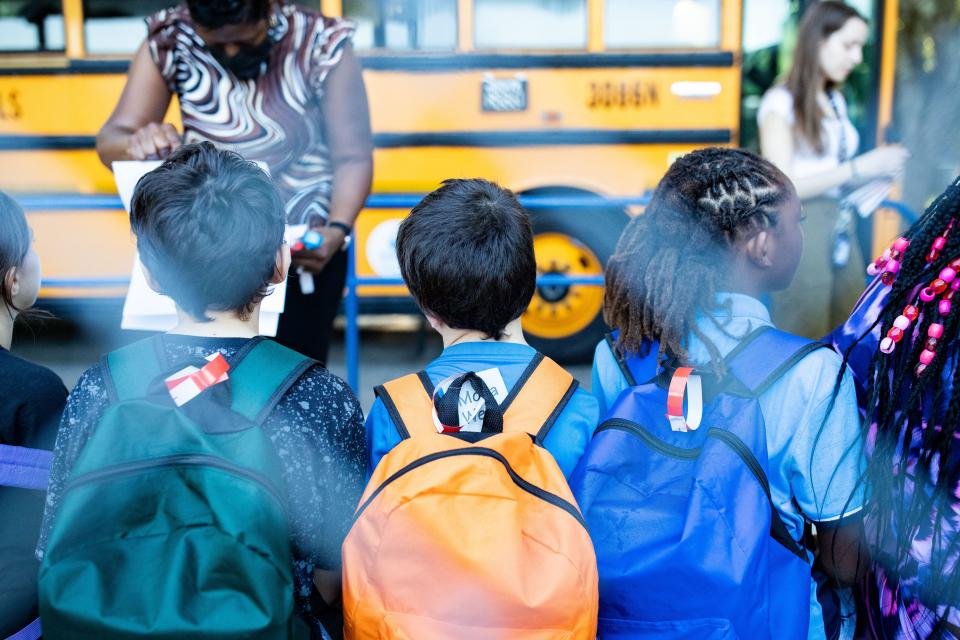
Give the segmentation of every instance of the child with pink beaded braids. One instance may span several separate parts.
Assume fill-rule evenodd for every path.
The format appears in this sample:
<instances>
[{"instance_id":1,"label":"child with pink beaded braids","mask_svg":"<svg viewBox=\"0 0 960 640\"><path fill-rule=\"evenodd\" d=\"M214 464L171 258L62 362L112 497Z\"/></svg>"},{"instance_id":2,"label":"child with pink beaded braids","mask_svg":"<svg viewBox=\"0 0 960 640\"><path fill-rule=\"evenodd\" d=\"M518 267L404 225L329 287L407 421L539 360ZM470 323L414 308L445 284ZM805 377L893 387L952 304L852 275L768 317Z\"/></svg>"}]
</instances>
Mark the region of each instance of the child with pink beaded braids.
<instances>
[{"instance_id":1,"label":"child with pink beaded braids","mask_svg":"<svg viewBox=\"0 0 960 640\"><path fill-rule=\"evenodd\" d=\"M865 446L867 454L865 524L875 568L866 584L867 615L862 616L869 638L960 638L960 570L960 393L955 393L960 377L960 311L952 307L960 282L960 233L955 228L960 212L960 177L929 208L921 219L867 269L876 278L859 302L848 322L834 333L834 343L845 355L845 362L854 374L861 406L866 418Z\"/></svg>"}]
</instances>

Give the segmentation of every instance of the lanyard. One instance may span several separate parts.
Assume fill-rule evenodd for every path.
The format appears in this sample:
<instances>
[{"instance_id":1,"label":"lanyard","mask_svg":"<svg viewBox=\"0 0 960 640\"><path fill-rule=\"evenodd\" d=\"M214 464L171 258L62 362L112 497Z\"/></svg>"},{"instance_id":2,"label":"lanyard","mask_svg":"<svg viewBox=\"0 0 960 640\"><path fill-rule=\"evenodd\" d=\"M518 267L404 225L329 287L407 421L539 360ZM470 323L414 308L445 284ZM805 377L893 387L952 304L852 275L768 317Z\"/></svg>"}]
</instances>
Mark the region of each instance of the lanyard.
<instances>
[{"instance_id":1,"label":"lanyard","mask_svg":"<svg viewBox=\"0 0 960 640\"><path fill-rule=\"evenodd\" d=\"M838 96L840 94L835 90L830 90L827 95L837 119L839 126L838 153L840 165L850 159L850 150L848 144L846 125L846 120L841 113Z\"/></svg>"}]
</instances>

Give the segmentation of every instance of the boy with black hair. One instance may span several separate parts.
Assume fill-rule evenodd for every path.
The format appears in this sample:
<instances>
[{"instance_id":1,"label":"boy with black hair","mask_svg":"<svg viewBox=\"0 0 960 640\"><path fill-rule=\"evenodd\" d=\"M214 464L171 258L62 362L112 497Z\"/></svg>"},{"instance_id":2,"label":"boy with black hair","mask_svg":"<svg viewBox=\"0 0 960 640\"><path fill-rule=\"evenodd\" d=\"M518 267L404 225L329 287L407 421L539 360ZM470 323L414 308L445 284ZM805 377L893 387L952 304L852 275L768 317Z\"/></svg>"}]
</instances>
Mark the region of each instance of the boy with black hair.
<instances>
[{"instance_id":1,"label":"boy with black hair","mask_svg":"<svg viewBox=\"0 0 960 640\"><path fill-rule=\"evenodd\" d=\"M535 291L536 269L530 220L512 192L484 179L451 179L425 197L402 223L397 236L397 252L403 278L431 326L442 336L444 350L419 376L430 396L437 398L446 381L468 372L476 372L486 383L504 412L539 367L561 369L525 343L520 319ZM566 477L572 472L599 421L597 401L572 380L555 394L560 398L544 424L522 426L531 431L555 459ZM369 455L368 475L375 469L381 458L402 440L406 431L395 403L405 401L391 396L380 386L365 425ZM466 431L479 430L478 408L461 403L461 424L454 428ZM439 430L450 429L435 419Z\"/></svg>"},{"instance_id":2,"label":"boy with black hair","mask_svg":"<svg viewBox=\"0 0 960 640\"><path fill-rule=\"evenodd\" d=\"M177 302L179 325L168 333L108 354L103 361L83 374L69 398L56 444L47 505L37 553L41 560L65 546L66 533L56 526L59 517L77 518L75 480L89 463L117 406L124 406L124 388L140 384L152 403L172 411L192 410L191 416L214 441L225 425L200 412L206 397L231 397L231 416L250 414L276 454L280 488L292 555L293 606L317 637L325 637L322 625L336 638L340 633L339 611L327 604L338 604L340 548L364 485L364 461L361 408L347 385L319 364L258 336L259 306L270 287L286 278L291 253L284 241L284 204L268 176L252 163L207 142L181 147L159 168L142 177L132 200L131 221L149 285ZM171 404L170 394L145 380L152 354L171 371L221 355L230 365L228 385L215 383L178 409ZM137 345L150 345L140 371L135 360L128 376L117 375L116 362ZM241 493L217 492L201 484L212 511L238 499ZM263 381L279 359L295 363L289 372L271 382ZM197 595L202 595L206 580L223 572L221 567L208 576L201 562L195 567ZM196 622L202 635L218 612L205 610ZM48 557L41 571L41 592L45 570L53 572L59 559ZM126 422L125 430L144 428L150 417ZM256 353L264 354L256 368L242 365ZM118 449L137 439L120 434ZM262 519L251 512L249 524L254 529ZM153 515L158 520L165 516L166 503ZM166 570L183 572L185 568L160 565ZM248 406L262 401L259 414ZM225 440L240 437L235 428Z\"/></svg>"}]
</instances>

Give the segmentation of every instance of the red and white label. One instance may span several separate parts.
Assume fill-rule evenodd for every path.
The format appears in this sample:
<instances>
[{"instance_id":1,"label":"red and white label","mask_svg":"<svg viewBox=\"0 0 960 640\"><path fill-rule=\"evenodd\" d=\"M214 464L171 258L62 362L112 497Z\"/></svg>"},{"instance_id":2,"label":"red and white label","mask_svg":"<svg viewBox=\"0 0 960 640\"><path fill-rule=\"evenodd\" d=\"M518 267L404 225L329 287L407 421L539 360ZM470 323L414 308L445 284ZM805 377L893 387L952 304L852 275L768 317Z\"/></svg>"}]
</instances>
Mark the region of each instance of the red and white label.
<instances>
[{"instance_id":1,"label":"red and white label","mask_svg":"<svg viewBox=\"0 0 960 640\"><path fill-rule=\"evenodd\" d=\"M194 398L207 388L228 380L229 364L220 352L206 356L208 364L201 368L193 366L188 366L165 379L165 383L176 405L182 406Z\"/></svg>"},{"instance_id":2,"label":"red and white label","mask_svg":"<svg viewBox=\"0 0 960 640\"><path fill-rule=\"evenodd\" d=\"M685 432L698 429L702 421L703 409L702 383L700 376L693 374L694 369L689 367L681 367L676 370L671 380L668 391L667 415L672 431ZM687 416L684 415L684 399L685 395L687 400Z\"/></svg>"}]
</instances>

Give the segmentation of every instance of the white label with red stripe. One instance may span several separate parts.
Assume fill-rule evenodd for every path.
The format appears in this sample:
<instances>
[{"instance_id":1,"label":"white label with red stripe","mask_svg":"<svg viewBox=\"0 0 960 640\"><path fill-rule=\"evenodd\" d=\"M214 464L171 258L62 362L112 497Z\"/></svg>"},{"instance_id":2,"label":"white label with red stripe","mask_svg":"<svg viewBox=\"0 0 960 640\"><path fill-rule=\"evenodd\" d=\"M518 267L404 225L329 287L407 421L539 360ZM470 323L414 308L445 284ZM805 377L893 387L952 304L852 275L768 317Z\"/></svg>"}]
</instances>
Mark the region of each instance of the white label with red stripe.
<instances>
[{"instance_id":1,"label":"white label with red stripe","mask_svg":"<svg viewBox=\"0 0 960 640\"><path fill-rule=\"evenodd\" d=\"M693 373L694 369L689 367L681 367L676 370L671 380L668 391L667 412L667 417L672 430L676 432L685 432L698 429L701 423L703 414L703 406L702 383L700 376ZM684 400L685 396L687 408L686 417L684 411Z\"/></svg>"},{"instance_id":2,"label":"white label with red stripe","mask_svg":"<svg viewBox=\"0 0 960 640\"><path fill-rule=\"evenodd\" d=\"M219 352L206 357L208 364L199 369L194 366L188 366L165 379L165 383L176 405L182 406L197 396L206 389L216 384L226 381L228 377L229 365L223 355Z\"/></svg>"}]
</instances>

